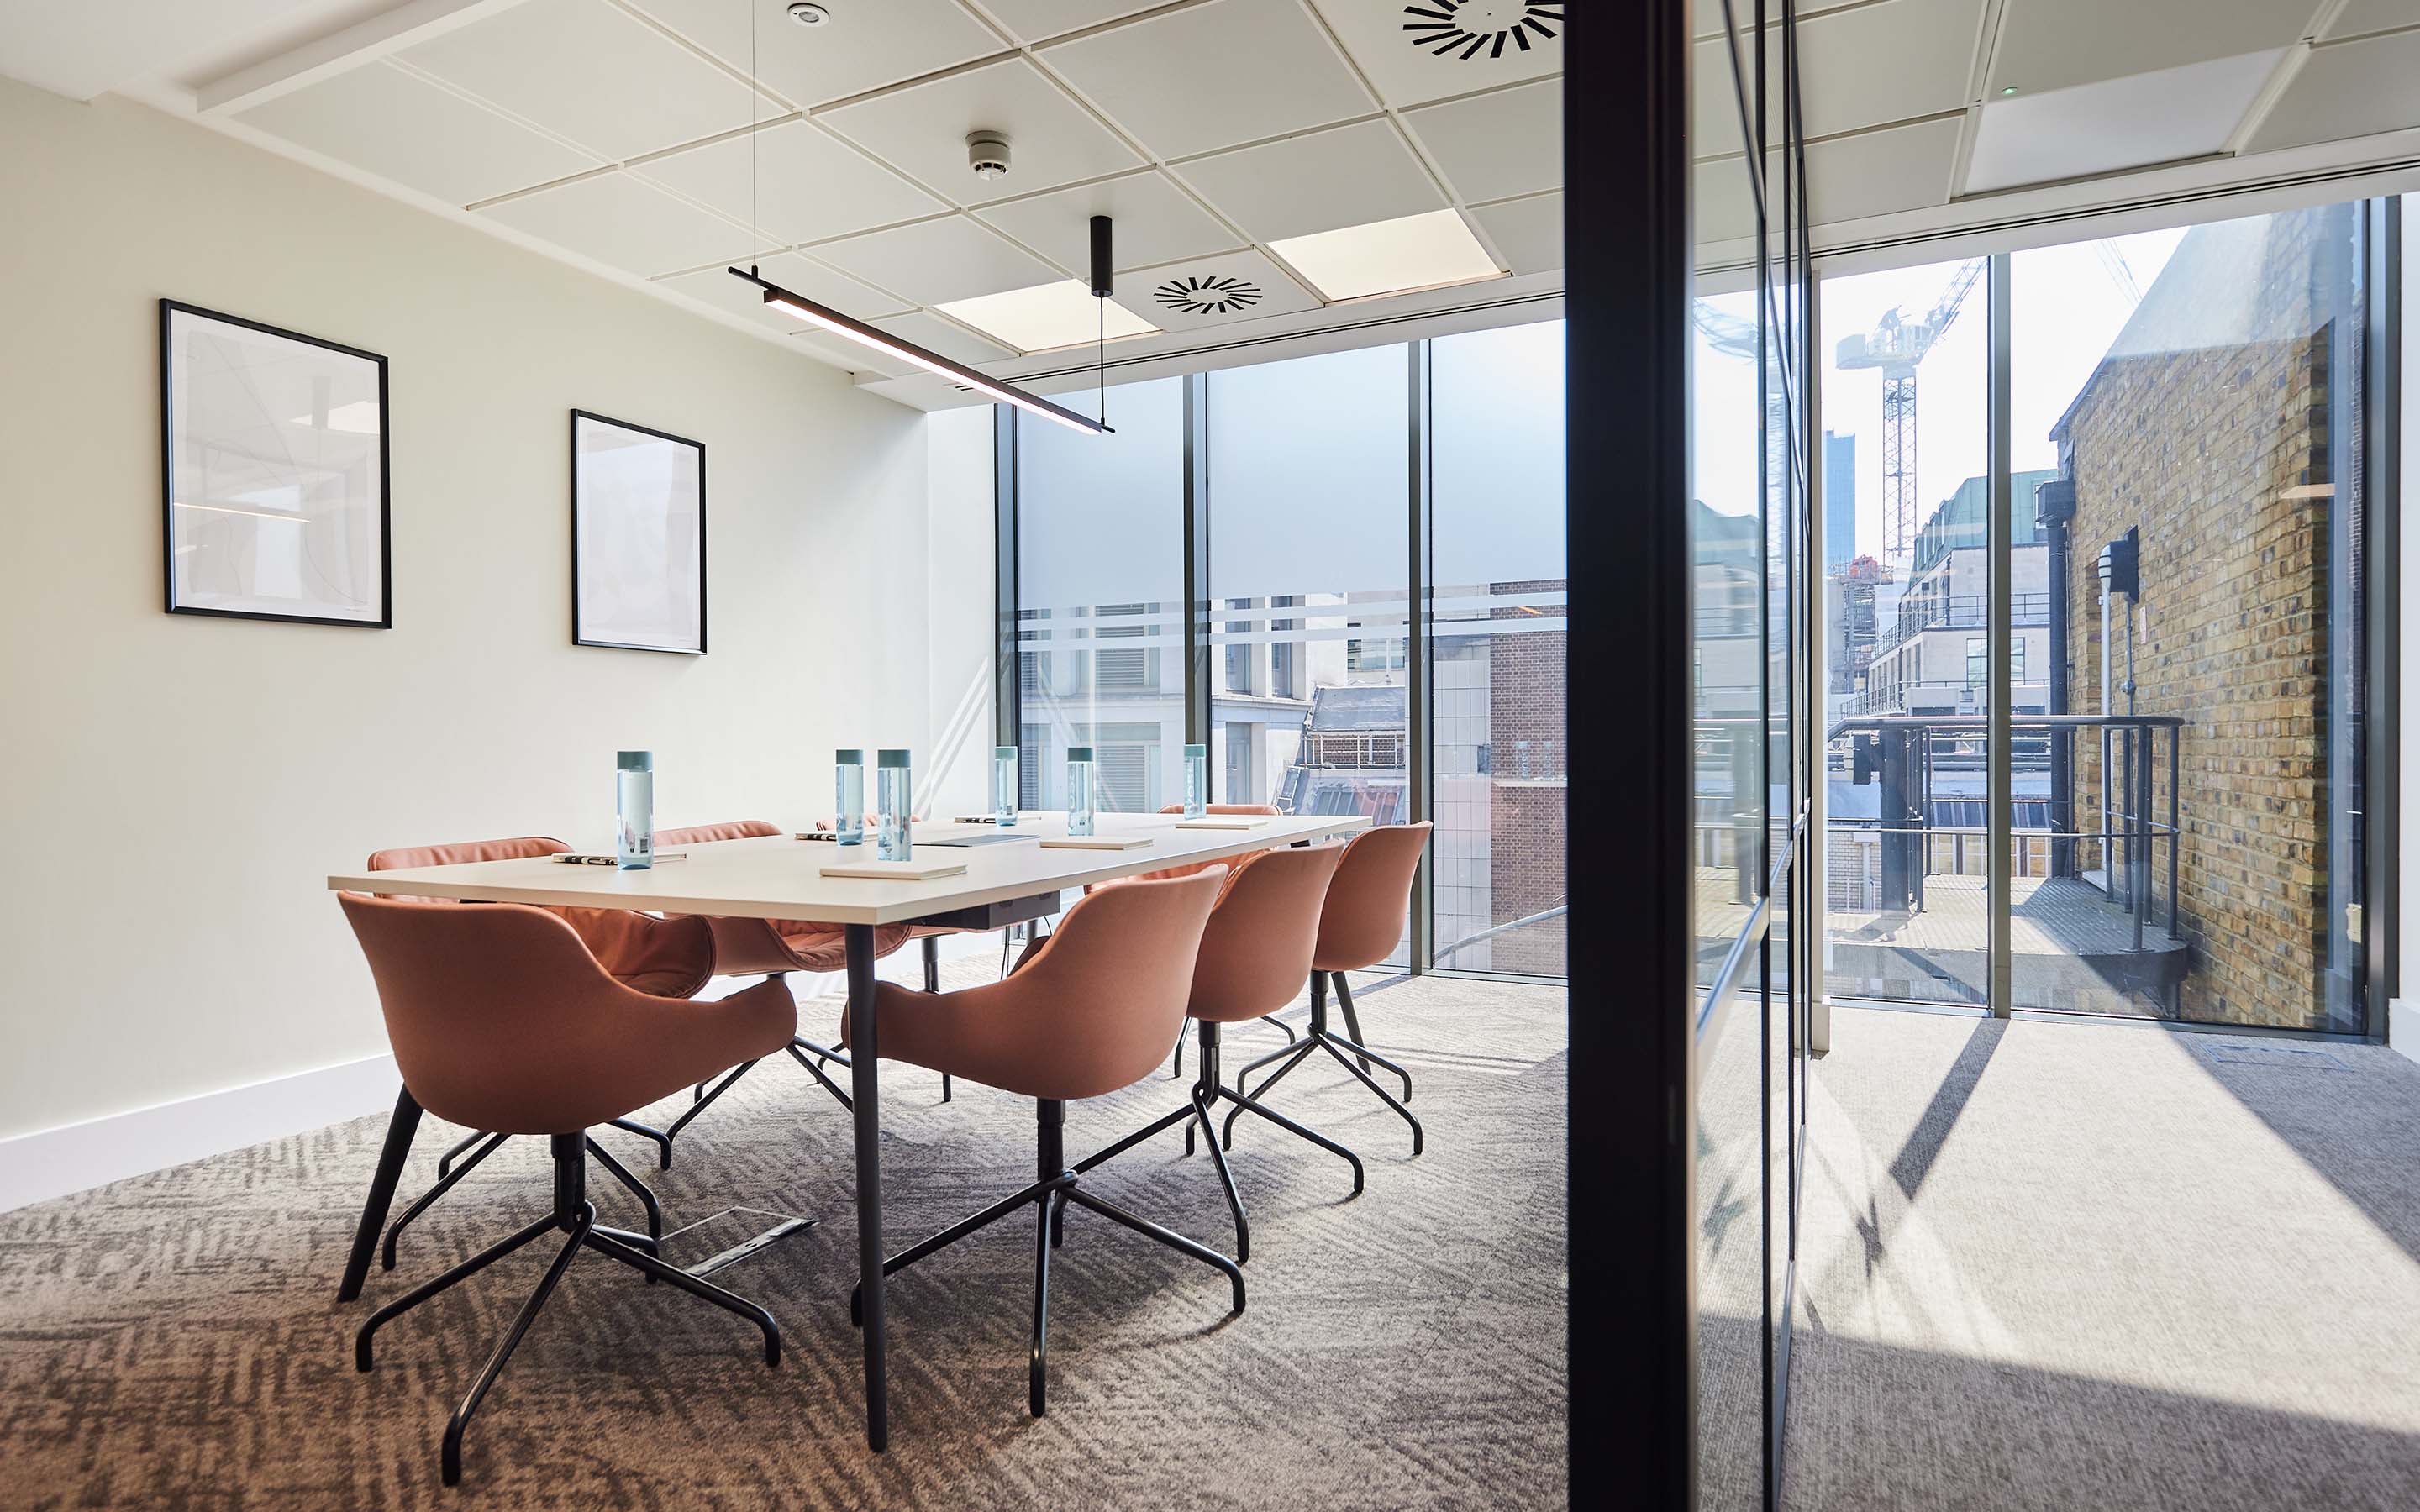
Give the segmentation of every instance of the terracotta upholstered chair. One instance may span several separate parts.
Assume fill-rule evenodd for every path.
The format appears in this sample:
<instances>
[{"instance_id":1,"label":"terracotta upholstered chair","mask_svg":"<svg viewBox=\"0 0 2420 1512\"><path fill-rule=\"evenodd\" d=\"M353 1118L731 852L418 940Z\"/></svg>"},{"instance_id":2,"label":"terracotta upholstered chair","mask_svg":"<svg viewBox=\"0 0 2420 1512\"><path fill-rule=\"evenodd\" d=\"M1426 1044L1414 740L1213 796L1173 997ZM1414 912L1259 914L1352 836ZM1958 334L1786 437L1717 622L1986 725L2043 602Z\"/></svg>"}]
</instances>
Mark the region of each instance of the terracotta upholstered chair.
<instances>
[{"instance_id":1,"label":"terracotta upholstered chair","mask_svg":"<svg viewBox=\"0 0 2420 1512\"><path fill-rule=\"evenodd\" d=\"M605 970L622 984L657 996L688 997L705 985L711 974L714 946L703 921L661 918L627 910L550 909L570 925ZM373 872L558 855L571 848L549 836L520 838L381 850L369 856L366 868ZM401 1232L510 1137L482 1129L473 1132L440 1156L439 1180L387 1227L380 1251L381 1267L395 1269ZM661 1234L662 1213L652 1191L592 1137L588 1151L644 1205L649 1236ZM605 1121L653 1141L668 1161L671 1137L663 1131L623 1116ZM473 906L432 900L415 900L425 906Z\"/></svg>"},{"instance_id":2,"label":"terracotta upholstered chair","mask_svg":"<svg viewBox=\"0 0 2420 1512\"><path fill-rule=\"evenodd\" d=\"M766 976L778 980L791 971L828 973L845 969L845 932L841 927L812 922L745 918L706 917L693 919L710 931L710 974L720 976ZM767 820L746 820L655 832L655 848L659 851L719 841L780 836L785 832ZM826 1071L827 1063L847 1066L845 1053L795 1034L785 1051L845 1108L852 1100ZM664 1167L671 1165L671 1142L753 1067L753 1060L731 1068L718 1079L692 1087L692 1103L670 1126L662 1154ZM876 955L885 957L898 949L910 936L907 926L882 926L876 930Z\"/></svg>"},{"instance_id":3,"label":"terracotta upholstered chair","mask_svg":"<svg viewBox=\"0 0 2420 1512\"><path fill-rule=\"evenodd\" d=\"M1405 1105L1412 1092L1409 1072L1365 1046L1344 973L1382 964L1395 951L1407 919L1411 887L1434 827L1429 822L1376 826L1359 833L1348 843L1327 894L1311 964L1310 1028L1304 1041L1251 1062L1238 1072L1237 1088L1251 1072L1280 1058L1286 1062L1251 1092L1258 1099L1318 1048L1326 1051L1410 1124L1415 1157L1423 1151L1425 1131ZM1401 1102L1372 1079L1367 1067L1373 1061L1403 1080L1404 1096ZM1332 983L1348 1032L1339 1036L1327 1026L1326 990ZM1232 1112L1224 1126L1231 1134L1235 1119Z\"/></svg>"},{"instance_id":4,"label":"terracotta upholstered chair","mask_svg":"<svg viewBox=\"0 0 2420 1512\"><path fill-rule=\"evenodd\" d=\"M387 1322L542 1236L559 1232L563 1245L447 1423L441 1453L442 1478L450 1486L460 1479L462 1436L470 1421L577 1254L591 1249L740 1316L758 1327L768 1365L780 1363L780 1334L766 1310L657 1257L652 1239L600 1227L585 1191L586 1130L731 1065L778 1051L795 1030L795 1010L785 987L768 982L717 1002L700 1003L635 991L608 974L569 922L547 910L505 903L444 906L344 893L341 903L368 960L405 1088L428 1113L482 1130L550 1136L555 1166L551 1212L381 1308L362 1325L356 1338L356 1368L370 1370L374 1335Z\"/></svg>"},{"instance_id":5,"label":"terracotta upholstered chair","mask_svg":"<svg viewBox=\"0 0 2420 1512\"><path fill-rule=\"evenodd\" d=\"M1211 1108L1222 1099L1342 1157L1352 1165L1356 1196L1364 1189L1363 1163L1349 1149L1222 1085L1219 1060L1221 1026L1263 1018L1292 1002L1310 969L1324 901L1344 851L1340 845L1260 852L1232 872L1209 919L1193 971L1186 1012L1197 1027L1201 1051L1199 1073L1187 1106L1173 1111L1075 1165L1079 1175L1180 1122L1186 1122L1188 1155L1198 1125L1218 1166L1236 1228L1238 1262L1249 1258L1249 1233L1246 1211L1220 1141L1211 1126Z\"/></svg>"},{"instance_id":6,"label":"terracotta upholstered chair","mask_svg":"<svg viewBox=\"0 0 2420 1512\"><path fill-rule=\"evenodd\" d=\"M1105 888L1076 903L1052 933L1002 981L946 994L927 994L883 982L876 991L881 1056L982 1082L1037 1102L1036 1181L883 1262L891 1274L1029 1205L1036 1211L1034 1293L1029 1367L1029 1408L1035 1417L1045 1413L1050 1244L1064 1207L1071 1202L1223 1272L1232 1285L1232 1312L1241 1314L1247 1302L1242 1272L1233 1261L1094 1194L1064 1163L1063 1132L1066 1102L1111 1093L1150 1075L1185 1014L1197 949L1224 873L1210 871L1196 876Z\"/></svg>"}]
</instances>

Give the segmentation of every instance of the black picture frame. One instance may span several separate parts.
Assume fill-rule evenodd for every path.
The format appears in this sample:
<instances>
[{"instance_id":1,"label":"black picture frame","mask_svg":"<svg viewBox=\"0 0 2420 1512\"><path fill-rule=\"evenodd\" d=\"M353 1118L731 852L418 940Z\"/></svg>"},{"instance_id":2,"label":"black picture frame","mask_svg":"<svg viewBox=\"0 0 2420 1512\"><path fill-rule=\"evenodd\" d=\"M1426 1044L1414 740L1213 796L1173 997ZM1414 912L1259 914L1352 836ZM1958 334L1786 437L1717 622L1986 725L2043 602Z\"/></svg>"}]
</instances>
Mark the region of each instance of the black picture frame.
<instances>
[{"instance_id":1,"label":"black picture frame","mask_svg":"<svg viewBox=\"0 0 2420 1512\"><path fill-rule=\"evenodd\" d=\"M578 646L701 656L708 653L708 618L706 449L703 441L575 407L571 411L568 431L571 508L571 582L572 642ZM581 428L583 422L627 431L690 449L694 454L696 475L696 645L659 644L591 635L582 611L582 573Z\"/></svg>"},{"instance_id":2,"label":"black picture frame","mask_svg":"<svg viewBox=\"0 0 2420 1512\"><path fill-rule=\"evenodd\" d=\"M376 629L393 628L392 489L389 365L386 356L331 340L166 298L158 300L163 576L163 609L172 614ZM222 608L178 602L177 563L178 551L176 522L178 416L175 405L175 329L178 317L213 322L245 330L369 363L376 375L379 477L379 598L377 618L320 615Z\"/></svg>"}]
</instances>

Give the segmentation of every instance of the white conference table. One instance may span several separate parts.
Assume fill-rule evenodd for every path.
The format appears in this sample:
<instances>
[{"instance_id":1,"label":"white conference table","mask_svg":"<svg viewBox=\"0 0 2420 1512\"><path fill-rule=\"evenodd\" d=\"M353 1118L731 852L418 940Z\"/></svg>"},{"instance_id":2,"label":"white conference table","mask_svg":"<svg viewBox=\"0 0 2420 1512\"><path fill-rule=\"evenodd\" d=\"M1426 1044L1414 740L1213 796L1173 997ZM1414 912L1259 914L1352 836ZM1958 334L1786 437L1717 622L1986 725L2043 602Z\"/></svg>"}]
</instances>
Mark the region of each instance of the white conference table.
<instances>
[{"instance_id":1,"label":"white conference table","mask_svg":"<svg viewBox=\"0 0 2420 1512\"><path fill-rule=\"evenodd\" d=\"M632 872L539 857L331 875L330 889L454 900L809 921L843 926L845 939L868 1441L876 1452L887 1446L887 1367L879 1152L878 1049L873 1014L876 926L917 922L987 931L1056 913L1062 891L1162 869L1328 839L1368 827L1364 815L1275 816L1250 829L1185 829L1175 816L1103 814L1096 825L1100 835L1147 837L1150 843L1129 850L1046 849L1039 841L1066 838L1063 813L1021 813L1014 830L935 823L916 826L916 860L964 859L965 873L923 881L825 878L820 869L845 858L837 845L778 836L683 846L684 858ZM422 1113L408 1087L400 1093L340 1290L340 1301L357 1297ZM1031 835L1032 841L946 847L931 842L969 835ZM854 856L872 856L871 837Z\"/></svg>"}]
</instances>

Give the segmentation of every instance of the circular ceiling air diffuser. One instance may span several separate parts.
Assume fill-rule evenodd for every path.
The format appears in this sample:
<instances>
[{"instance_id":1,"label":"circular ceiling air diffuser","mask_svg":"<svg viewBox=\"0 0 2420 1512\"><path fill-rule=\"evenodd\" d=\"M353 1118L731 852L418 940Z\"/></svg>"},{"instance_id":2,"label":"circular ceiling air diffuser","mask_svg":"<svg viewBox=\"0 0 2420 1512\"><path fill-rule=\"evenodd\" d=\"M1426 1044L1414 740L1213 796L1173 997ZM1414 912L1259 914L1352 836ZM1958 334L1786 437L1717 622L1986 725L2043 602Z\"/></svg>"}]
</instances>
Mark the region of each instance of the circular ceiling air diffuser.
<instances>
[{"instance_id":1,"label":"circular ceiling air diffuser","mask_svg":"<svg viewBox=\"0 0 2420 1512\"><path fill-rule=\"evenodd\" d=\"M1191 276L1164 283L1154 292L1158 303L1174 312L1189 315L1230 315L1262 301L1264 294L1258 285L1247 280L1228 275Z\"/></svg>"},{"instance_id":2,"label":"circular ceiling air diffuser","mask_svg":"<svg viewBox=\"0 0 2420 1512\"><path fill-rule=\"evenodd\" d=\"M1564 20L1562 4L1512 4L1491 0L1421 0L1404 7L1404 30L1413 44L1441 57L1468 62L1483 54L1490 59L1503 57L1509 46L1517 53L1529 52L1534 44L1555 39Z\"/></svg>"}]
</instances>

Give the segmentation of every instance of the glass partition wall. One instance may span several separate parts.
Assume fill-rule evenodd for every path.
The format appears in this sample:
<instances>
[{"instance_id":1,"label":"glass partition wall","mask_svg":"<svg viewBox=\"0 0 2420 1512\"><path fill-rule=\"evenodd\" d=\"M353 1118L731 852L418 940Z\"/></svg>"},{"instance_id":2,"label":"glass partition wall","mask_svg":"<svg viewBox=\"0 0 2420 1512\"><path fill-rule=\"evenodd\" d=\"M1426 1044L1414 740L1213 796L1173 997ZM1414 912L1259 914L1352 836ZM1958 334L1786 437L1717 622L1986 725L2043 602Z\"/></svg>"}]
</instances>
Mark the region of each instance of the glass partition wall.
<instances>
[{"instance_id":1,"label":"glass partition wall","mask_svg":"<svg viewBox=\"0 0 2420 1512\"><path fill-rule=\"evenodd\" d=\"M1826 513L1851 538L1825 541L1826 989L1837 1000L1962 1006L1978 1011L2078 1013L2360 1035L2381 1027L2370 990L2381 807L2366 798L2375 745L2367 691L2383 645L2369 576L2384 524L2369 504L2383 316L2388 201L2297 209L1824 282Z\"/></svg>"}]
</instances>

